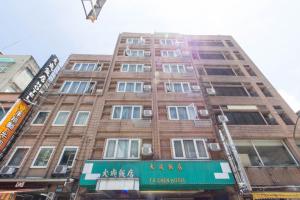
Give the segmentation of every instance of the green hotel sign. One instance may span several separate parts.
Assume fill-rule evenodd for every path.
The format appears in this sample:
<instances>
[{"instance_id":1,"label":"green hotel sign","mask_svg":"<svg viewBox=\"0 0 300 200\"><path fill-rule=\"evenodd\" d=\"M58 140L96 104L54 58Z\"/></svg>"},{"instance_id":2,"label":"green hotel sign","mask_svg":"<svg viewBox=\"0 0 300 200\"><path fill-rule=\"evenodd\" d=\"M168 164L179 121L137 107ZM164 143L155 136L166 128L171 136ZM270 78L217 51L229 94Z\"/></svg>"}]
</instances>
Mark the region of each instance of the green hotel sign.
<instances>
[{"instance_id":1,"label":"green hotel sign","mask_svg":"<svg viewBox=\"0 0 300 200\"><path fill-rule=\"evenodd\" d=\"M97 180L102 179L112 179L116 180L120 179L130 179L134 178L139 180L139 190L183 190L221 189L227 186L231 186L235 184L233 176L229 166L228 162L215 160L205 161L148 161L122 161L100 160L97 161L93 160L87 160L85 164L83 171L80 178L80 186L88 188L90 190L96 190Z\"/></svg>"}]
</instances>

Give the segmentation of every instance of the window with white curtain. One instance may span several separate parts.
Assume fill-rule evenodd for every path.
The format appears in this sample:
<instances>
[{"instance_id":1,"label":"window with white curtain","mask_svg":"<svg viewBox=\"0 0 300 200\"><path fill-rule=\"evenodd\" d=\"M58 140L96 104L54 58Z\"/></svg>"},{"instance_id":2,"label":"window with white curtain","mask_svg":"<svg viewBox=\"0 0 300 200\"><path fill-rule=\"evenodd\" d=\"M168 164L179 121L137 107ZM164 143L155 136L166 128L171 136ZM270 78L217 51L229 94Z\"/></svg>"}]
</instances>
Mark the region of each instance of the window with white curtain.
<instances>
[{"instance_id":1,"label":"window with white curtain","mask_svg":"<svg viewBox=\"0 0 300 200\"><path fill-rule=\"evenodd\" d=\"M75 63L73 66L72 70L77 71L100 71L101 69L101 65L97 65L96 63Z\"/></svg>"},{"instance_id":2,"label":"window with white curtain","mask_svg":"<svg viewBox=\"0 0 300 200\"><path fill-rule=\"evenodd\" d=\"M198 115L197 114L196 107L195 109L194 105L191 105L187 106L167 106L168 114L169 121L170 120L193 120L197 119Z\"/></svg>"},{"instance_id":3,"label":"window with white curtain","mask_svg":"<svg viewBox=\"0 0 300 200\"><path fill-rule=\"evenodd\" d=\"M124 82L120 81L119 83L118 81L117 88L117 92L133 92L137 93L139 92L143 92L143 82Z\"/></svg>"},{"instance_id":4,"label":"window with white curtain","mask_svg":"<svg viewBox=\"0 0 300 200\"><path fill-rule=\"evenodd\" d=\"M74 122L74 126L85 126L87 125L90 113L89 111L79 111L77 114L77 115Z\"/></svg>"},{"instance_id":5,"label":"window with white curtain","mask_svg":"<svg viewBox=\"0 0 300 200\"><path fill-rule=\"evenodd\" d=\"M125 50L125 55L131 57L144 57L144 50Z\"/></svg>"},{"instance_id":6,"label":"window with white curtain","mask_svg":"<svg viewBox=\"0 0 300 200\"><path fill-rule=\"evenodd\" d=\"M140 155L140 139L107 139L106 144L104 156L104 159L139 159Z\"/></svg>"},{"instance_id":7,"label":"window with white curtain","mask_svg":"<svg viewBox=\"0 0 300 200\"><path fill-rule=\"evenodd\" d=\"M96 82L92 81L65 81L61 88L60 87L60 91L61 93L70 94L82 94L87 93L85 94L92 93L94 88L96 84Z\"/></svg>"},{"instance_id":8,"label":"window with white curtain","mask_svg":"<svg viewBox=\"0 0 300 200\"><path fill-rule=\"evenodd\" d=\"M139 119L141 118L142 106L132 105L115 105L117 106L113 106L112 119Z\"/></svg>"},{"instance_id":9,"label":"window with white curtain","mask_svg":"<svg viewBox=\"0 0 300 200\"><path fill-rule=\"evenodd\" d=\"M161 56L164 57L179 57L181 54L179 51L175 50L161 50Z\"/></svg>"},{"instance_id":10,"label":"window with white curtain","mask_svg":"<svg viewBox=\"0 0 300 200\"><path fill-rule=\"evenodd\" d=\"M160 39L160 44L163 45L170 45L171 46L176 44L176 40L174 39Z\"/></svg>"},{"instance_id":11,"label":"window with white curtain","mask_svg":"<svg viewBox=\"0 0 300 200\"><path fill-rule=\"evenodd\" d=\"M163 66L163 72L168 73L186 73L186 69L185 65L181 64L165 64L161 65Z\"/></svg>"},{"instance_id":12,"label":"window with white curtain","mask_svg":"<svg viewBox=\"0 0 300 200\"><path fill-rule=\"evenodd\" d=\"M166 92L185 93L187 93L191 92L190 85L188 82L168 82L166 83L165 84L165 88Z\"/></svg>"},{"instance_id":13,"label":"window with white curtain","mask_svg":"<svg viewBox=\"0 0 300 200\"><path fill-rule=\"evenodd\" d=\"M144 64L122 64L121 71L122 72L144 72Z\"/></svg>"},{"instance_id":14,"label":"window with white curtain","mask_svg":"<svg viewBox=\"0 0 300 200\"><path fill-rule=\"evenodd\" d=\"M172 139L173 154L173 158L176 159L209 159L209 157L205 141L204 139Z\"/></svg>"},{"instance_id":15,"label":"window with white curtain","mask_svg":"<svg viewBox=\"0 0 300 200\"><path fill-rule=\"evenodd\" d=\"M145 43L145 40L141 38L127 38L126 43L132 45L141 45Z\"/></svg>"}]
</instances>

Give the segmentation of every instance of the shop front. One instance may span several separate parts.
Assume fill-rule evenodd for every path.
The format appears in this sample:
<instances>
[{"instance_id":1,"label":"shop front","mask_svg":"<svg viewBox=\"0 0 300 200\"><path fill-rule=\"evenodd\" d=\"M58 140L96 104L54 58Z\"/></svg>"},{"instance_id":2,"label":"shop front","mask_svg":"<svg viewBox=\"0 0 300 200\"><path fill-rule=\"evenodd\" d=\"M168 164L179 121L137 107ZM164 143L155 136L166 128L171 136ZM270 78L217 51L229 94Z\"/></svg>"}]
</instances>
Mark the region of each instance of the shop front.
<instances>
[{"instance_id":1,"label":"shop front","mask_svg":"<svg viewBox=\"0 0 300 200\"><path fill-rule=\"evenodd\" d=\"M84 199L91 198L99 195L99 198L148 198L149 195L155 199L156 196L173 197L187 197L192 198L203 196L211 197L215 194L222 194L226 196L227 190L234 191L232 188L235 183L229 164L225 161L173 161L129 161L93 160L88 160L85 163L80 180L80 187L85 189L85 192L80 194Z\"/></svg>"}]
</instances>

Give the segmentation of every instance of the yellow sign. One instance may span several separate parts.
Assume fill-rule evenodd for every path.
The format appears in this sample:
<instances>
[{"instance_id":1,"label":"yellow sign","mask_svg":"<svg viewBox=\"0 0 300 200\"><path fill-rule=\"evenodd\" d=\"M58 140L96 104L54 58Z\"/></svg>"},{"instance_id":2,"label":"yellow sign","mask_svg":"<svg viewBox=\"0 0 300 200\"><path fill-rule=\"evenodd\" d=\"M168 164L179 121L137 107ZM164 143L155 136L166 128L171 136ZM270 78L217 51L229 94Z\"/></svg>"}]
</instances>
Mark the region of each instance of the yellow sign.
<instances>
[{"instance_id":1,"label":"yellow sign","mask_svg":"<svg viewBox=\"0 0 300 200\"><path fill-rule=\"evenodd\" d=\"M8 112L6 116L4 118L0 123L0 154L4 150L7 145L15 133L15 132L21 123L23 121L29 110L29 108L27 104L20 99L19 98L16 102Z\"/></svg>"},{"instance_id":2,"label":"yellow sign","mask_svg":"<svg viewBox=\"0 0 300 200\"><path fill-rule=\"evenodd\" d=\"M279 198L284 199L293 199L300 198L300 193L298 192L254 192L253 194L252 192L253 198L253 200L258 199L275 199Z\"/></svg>"}]
</instances>

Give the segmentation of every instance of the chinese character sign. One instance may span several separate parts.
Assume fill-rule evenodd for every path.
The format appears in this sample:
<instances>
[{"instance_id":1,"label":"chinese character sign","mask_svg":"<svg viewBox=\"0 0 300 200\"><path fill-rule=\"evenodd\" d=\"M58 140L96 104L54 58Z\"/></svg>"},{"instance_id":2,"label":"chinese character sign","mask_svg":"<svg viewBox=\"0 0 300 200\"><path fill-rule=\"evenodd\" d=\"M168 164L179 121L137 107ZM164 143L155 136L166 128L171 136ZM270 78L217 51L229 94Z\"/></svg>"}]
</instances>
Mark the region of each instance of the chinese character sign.
<instances>
[{"instance_id":1,"label":"chinese character sign","mask_svg":"<svg viewBox=\"0 0 300 200\"><path fill-rule=\"evenodd\" d=\"M24 102L22 100L18 99L11 109L9 111L5 117L1 122L0 127L0 152L1 154L13 136L15 132L24 118L27 114L29 110L29 109L28 105Z\"/></svg>"}]
</instances>

